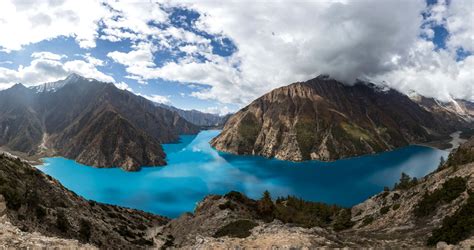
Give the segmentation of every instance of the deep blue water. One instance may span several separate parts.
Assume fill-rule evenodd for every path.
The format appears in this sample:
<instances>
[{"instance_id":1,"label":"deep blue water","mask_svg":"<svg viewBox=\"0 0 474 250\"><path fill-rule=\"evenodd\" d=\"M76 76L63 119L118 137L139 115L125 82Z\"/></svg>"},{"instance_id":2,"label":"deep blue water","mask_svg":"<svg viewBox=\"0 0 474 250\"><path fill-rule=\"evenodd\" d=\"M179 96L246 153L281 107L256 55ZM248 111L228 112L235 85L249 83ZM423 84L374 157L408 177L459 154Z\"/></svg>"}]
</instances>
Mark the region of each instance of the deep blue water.
<instances>
[{"instance_id":1,"label":"deep blue water","mask_svg":"<svg viewBox=\"0 0 474 250\"><path fill-rule=\"evenodd\" d=\"M422 177L436 168L441 156L447 157L448 152L427 147L411 146L384 153L330 162L311 161L299 163L290 162L253 156L237 156L219 152L211 148L208 142L220 132L215 130L201 132L196 136L181 136L181 143L164 145L168 163L165 167L144 168L138 172L126 172L118 168L100 169L85 166L63 158L44 158L45 164L37 167L57 179L65 186L85 198L101 202L135 208L175 218L184 212L193 211L195 204L208 194L223 194L233 190L240 191L253 198L259 198L264 190L269 190L273 197L279 196L294 195L309 200L349 206L356 204L381 191L384 186L392 187L403 171L411 176Z\"/></svg>"}]
</instances>

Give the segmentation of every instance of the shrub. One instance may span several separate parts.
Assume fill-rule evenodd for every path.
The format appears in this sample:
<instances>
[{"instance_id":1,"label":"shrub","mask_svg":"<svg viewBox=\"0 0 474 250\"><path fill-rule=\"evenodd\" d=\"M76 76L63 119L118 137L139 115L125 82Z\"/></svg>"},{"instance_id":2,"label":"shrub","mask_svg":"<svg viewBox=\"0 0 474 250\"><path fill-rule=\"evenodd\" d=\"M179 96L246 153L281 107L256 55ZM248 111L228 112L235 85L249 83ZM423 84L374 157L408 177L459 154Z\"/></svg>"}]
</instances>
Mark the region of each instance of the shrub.
<instances>
[{"instance_id":1,"label":"shrub","mask_svg":"<svg viewBox=\"0 0 474 250\"><path fill-rule=\"evenodd\" d=\"M248 220L239 220L232 222L217 230L217 232L213 236L217 238L226 236L240 238L245 238L251 235L251 234L250 230L257 226L258 224L252 221Z\"/></svg>"},{"instance_id":2,"label":"shrub","mask_svg":"<svg viewBox=\"0 0 474 250\"><path fill-rule=\"evenodd\" d=\"M394 204L392 207L393 210L398 210L400 208L400 204Z\"/></svg>"},{"instance_id":3,"label":"shrub","mask_svg":"<svg viewBox=\"0 0 474 250\"><path fill-rule=\"evenodd\" d=\"M385 206L380 209L380 214L383 215L389 212L390 208L390 206Z\"/></svg>"},{"instance_id":4,"label":"shrub","mask_svg":"<svg viewBox=\"0 0 474 250\"><path fill-rule=\"evenodd\" d=\"M458 242L468 238L474 231L474 193L471 192L468 199L466 203L457 210L456 213L443 219L442 226L432 231L432 235L428 239L427 244L431 246L436 245L438 241L443 241L449 244L457 244Z\"/></svg>"},{"instance_id":5,"label":"shrub","mask_svg":"<svg viewBox=\"0 0 474 250\"><path fill-rule=\"evenodd\" d=\"M47 215L47 213L46 209L42 206L37 206L35 210L35 212L37 219L41 220L42 219Z\"/></svg>"},{"instance_id":6,"label":"shrub","mask_svg":"<svg viewBox=\"0 0 474 250\"><path fill-rule=\"evenodd\" d=\"M285 223L292 223L302 227L310 228L316 226L324 227L330 225L338 214L343 208L333 205L328 205L323 203L306 201L302 199L293 196L289 196L286 198L278 198L275 207L275 218Z\"/></svg>"},{"instance_id":7,"label":"shrub","mask_svg":"<svg viewBox=\"0 0 474 250\"><path fill-rule=\"evenodd\" d=\"M422 198L418 203L414 211L415 217L421 217L426 216L430 214L435 211L438 205L442 203L448 203L457 198L461 193L465 191L466 187L466 179L459 177L455 177L448 180L443 184L441 188L437 189L430 194L425 193Z\"/></svg>"},{"instance_id":8,"label":"shrub","mask_svg":"<svg viewBox=\"0 0 474 250\"><path fill-rule=\"evenodd\" d=\"M335 220L334 225L333 227L335 231L340 231L346 229L352 228L354 224L355 223L351 221L351 214L350 209L345 209L341 210Z\"/></svg>"},{"instance_id":9,"label":"shrub","mask_svg":"<svg viewBox=\"0 0 474 250\"><path fill-rule=\"evenodd\" d=\"M59 230L63 232L67 232L70 226L70 224L64 212L62 211L57 212L56 225Z\"/></svg>"},{"instance_id":10,"label":"shrub","mask_svg":"<svg viewBox=\"0 0 474 250\"><path fill-rule=\"evenodd\" d=\"M90 240L92 228L91 224L88 220L84 219L81 219L80 221L79 234L81 238L82 239L87 242Z\"/></svg>"},{"instance_id":11,"label":"shrub","mask_svg":"<svg viewBox=\"0 0 474 250\"><path fill-rule=\"evenodd\" d=\"M400 194L398 193L394 193L392 197L392 201L396 201L397 200L400 198Z\"/></svg>"},{"instance_id":12,"label":"shrub","mask_svg":"<svg viewBox=\"0 0 474 250\"><path fill-rule=\"evenodd\" d=\"M362 226L365 226L371 224L374 220L375 219L371 216L366 216L368 217L365 217L362 223Z\"/></svg>"},{"instance_id":13,"label":"shrub","mask_svg":"<svg viewBox=\"0 0 474 250\"><path fill-rule=\"evenodd\" d=\"M225 203L221 204L217 207L219 207L219 209L223 210L228 209L233 210L237 207L230 201L226 201Z\"/></svg>"},{"instance_id":14,"label":"shrub","mask_svg":"<svg viewBox=\"0 0 474 250\"><path fill-rule=\"evenodd\" d=\"M416 177L410 178L410 176L405 173L402 173L400 179L398 183L395 183L394 188L394 190L405 190L409 189L414 186L418 184L418 181Z\"/></svg>"}]
</instances>

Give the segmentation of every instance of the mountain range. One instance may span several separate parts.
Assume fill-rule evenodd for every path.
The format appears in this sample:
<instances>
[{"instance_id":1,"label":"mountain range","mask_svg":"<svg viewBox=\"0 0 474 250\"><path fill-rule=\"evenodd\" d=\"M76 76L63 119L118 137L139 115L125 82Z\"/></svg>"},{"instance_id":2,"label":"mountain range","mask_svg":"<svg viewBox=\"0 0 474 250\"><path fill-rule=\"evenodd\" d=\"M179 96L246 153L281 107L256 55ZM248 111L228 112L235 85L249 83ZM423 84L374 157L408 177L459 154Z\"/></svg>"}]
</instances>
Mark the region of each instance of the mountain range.
<instances>
[{"instance_id":1,"label":"mountain range","mask_svg":"<svg viewBox=\"0 0 474 250\"><path fill-rule=\"evenodd\" d=\"M454 131L473 127L474 105L466 101L454 109L448 109L432 98L421 98L413 100L409 97L393 89L380 87L371 83L359 81L353 85L346 85L333 79L325 74L308 81L295 83L276 89L257 99L230 117L225 125L221 134L212 140L211 145L219 150L236 154L258 155L292 161L313 160L329 161L349 157L385 151L411 144L424 143L444 138Z\"/></svg>"},{"instance_id":2,"label":"mountain range","mask_svg":"<svg viewBox=\"0 0 474 250\"><path fill-rule=\"evenodd\" d=\"M230 116L230 114L224 115L220 115L209 113L202 112L197 110L185 110L177 108L176 107L160 103L156 103L157 106L173 111L177 113L182 117L189 122L202 127L207 128L217 128L222 127Z\"/></svg>"},{"instance_id":3,"label":"mountain range","mask_svg":"<svg viewBox=\"0 0 474 250\"><path fill-rule=\"evenodd\" d=\"M194 134L199 131L199 127L183 119L178 113L156 106L150 101L127 91L117 89L113 83L106 83L72 74L65 79L54 83L49 83L36 87L28 88L21 84L17 84L9 89L0 92L0 145L9 150L23 152L31 156L61 156L76 160L80 163L97 167L119 167L131 171L138 170L142 166L154 166L165 165L165 154L160 144L178 141L180 134Z\"/></svg>"}]
</instances>

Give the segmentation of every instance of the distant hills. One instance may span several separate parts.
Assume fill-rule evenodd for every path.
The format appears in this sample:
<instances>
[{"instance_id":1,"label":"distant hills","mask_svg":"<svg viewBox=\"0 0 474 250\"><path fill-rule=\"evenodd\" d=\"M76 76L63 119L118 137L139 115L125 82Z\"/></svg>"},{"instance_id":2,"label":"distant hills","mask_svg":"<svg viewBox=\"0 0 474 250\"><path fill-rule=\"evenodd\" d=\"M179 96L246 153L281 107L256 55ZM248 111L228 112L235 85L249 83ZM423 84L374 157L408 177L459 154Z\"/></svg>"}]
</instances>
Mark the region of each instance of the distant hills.
<instances>
[{"instance_id":1,"label":"distant hills","mask_svg":"<svg viewBox=\"0 0 474 250\"><path fill-rule=\"evenodd\" d=\"M262 96L230 117L221 134L212 140L212 146L222 151L238 154L258 155L286 160L299 161L310 159L328 161L389 150L411 144L424 143L445 137L454 131L467 128L473 128L474 104L463 101L456 102L456 108L441 103L429 98L413 99L392 89L379 87L371 83L359 82L350 86L323 75L308 81L295 83L276 89Z\"/></svg>"},{"instance_id":2,"label":"distant hills","mask_svg":"<svg viewBox=\"0 0 474 250\"><path fill-rule=\"evenodd\" d=\"M226 121L231 115L225 115L223 116L215 114L207 113L196 110L185 110L174 107L166 104L156 103L157 106L176 112L182 117L186 120L196 125L204 127L214 127L218 128L223 126Z\"/></svg>"},{"instance_id":3,"label":"distant hills","mask_svg":"<svg viewBox=\"0 0 474 250\"><path fill-rule=\"evenodd\" d=\"M137 170L142 166L152 166L165 165L165 155L160 144L177 141L180 134L194 134L199 131L199 127L185 120L176 112L155 105L146 99L115 87L112 83L106 83L72 74L63 80L31 88L18 84L9 89L0 92L0 145L12 151L24 152L29 155L48 156L63 156L77 161L84 164L99 167L119 167L130 171Z\"/></svg>"}]
</instances>

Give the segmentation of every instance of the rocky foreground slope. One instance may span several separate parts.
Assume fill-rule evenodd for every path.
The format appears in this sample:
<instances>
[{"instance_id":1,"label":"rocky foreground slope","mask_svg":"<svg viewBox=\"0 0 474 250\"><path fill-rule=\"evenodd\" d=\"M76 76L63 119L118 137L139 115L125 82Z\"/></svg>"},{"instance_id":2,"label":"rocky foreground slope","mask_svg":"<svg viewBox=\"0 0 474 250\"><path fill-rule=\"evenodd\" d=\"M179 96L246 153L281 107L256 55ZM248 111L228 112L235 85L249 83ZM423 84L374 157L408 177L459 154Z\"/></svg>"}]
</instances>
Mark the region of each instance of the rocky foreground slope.
<instances>
[{"instance_id":1,"label":"rocky foreground slope","mask_svg":"<svg viewBox=\"0 0 474 250\"><path fill-rule=\"evenodd\" d=\"M0 92L0 145L9 151L23 152L27 156L61 156L72 159L84 164L99 167L121 167L126 170L137 170L142 166L152 166L165 165L165 155L160 144L176 141L180 134L192 134L198 132L198 127L186 121L175 112L155 106L152 102L126 91L118 89L112 84L89 79L74 74L58 82L41 85L35 88L27 88L19 83L11 88Z\"/></svg>"},{"instance_id":2,"label":"rocky foreground slope","mask_svg":"<svg viewBox=\"0 0 474 250\"><path fill-rule=\"evenodd\" d=\"M0 231L0 246L15 247L20 247L29 242L41 245L41 241L61 243L57 238L72 239L76 241L68 241L66 245L82 242L99 247L113 246L118 248L122 247L135 248L147 246L152 246L153 242L147 235L148 229L167 223L168 219L140 211L88 201L66 189L57 181L18 159L0 153L0 208L4 207L1 214L0 228L5 229ZM10 236L18 239L9 238Z\"/></svg>"},{"instance_id":3,"label":"rocky foreground slope","mask_svg":"<svg viewBox=\"0 0 474 250\"><path fill-rule=\"evenodd\" d=\"M276 89L262 96L229 118L221 134L212 140L211 145L219 150L237 154L249 154L288 160L298 161L311 159L316 160L331 160L389 150L410 144L427 142L445 137L454 131L471 126L470 121L462 118L454 120L451 112L446 119L446 112L438 112L439 109L430 109L420 105L406 96L392 89L383 89L370 83L360 82L352 86L345 85L326 76L320 76L306 82L300 82Z\"/></svg>"}]
</instances>

